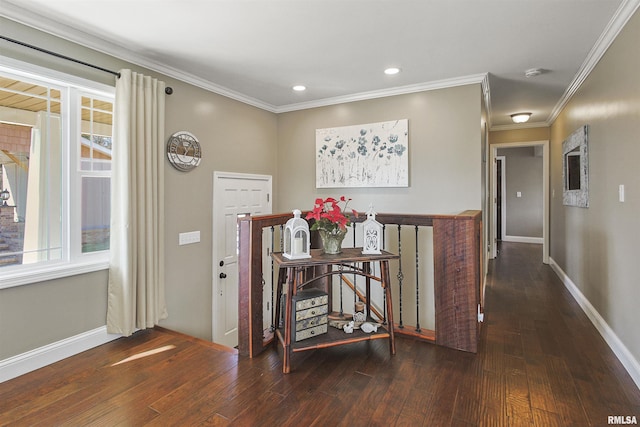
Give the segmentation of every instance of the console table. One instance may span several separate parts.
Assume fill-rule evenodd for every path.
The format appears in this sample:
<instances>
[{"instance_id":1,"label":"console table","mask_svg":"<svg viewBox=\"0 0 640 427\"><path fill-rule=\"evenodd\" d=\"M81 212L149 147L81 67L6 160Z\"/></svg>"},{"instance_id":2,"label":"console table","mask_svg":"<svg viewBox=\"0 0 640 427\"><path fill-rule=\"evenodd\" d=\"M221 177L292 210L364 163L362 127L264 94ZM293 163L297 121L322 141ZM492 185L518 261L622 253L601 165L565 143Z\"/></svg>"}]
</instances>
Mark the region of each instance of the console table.
<instances>
[{"instance_id":1,"label":"console table","mask_svg":"<svg viewBox=\"0 0 640 427\"><path fill-rule=\"evenodd\" d=\"M277 287L274 324L276 328L276 345L280 344L283 348L283 373L289 373L292 353L376 339L389 339L390 354L395 354L395 347L392 304L388 261L400 257L385 251L380 254L362 254L362 248L343 248L341 253L336 255L324 254L321 249L311 250L311 258L289 260L280 252L270 254L279 268ZM350 334L330 326L327 333L297 342L292 342L292 298L301 289L324 278L343 274L358 275L366 278L365 300L367 321L371 321L370 285L371 281L377 281L384 290L386 322L375 332L370 334L356 329ZM280 328L280 311L283 286L286 281L287 289L285 301L283 324ZM380 264L380 278L371 274L371 265L374 261ZM329 309L331 309L331 285L329 281L325 290L329 296Z\"/></svg>"}]
</instances>

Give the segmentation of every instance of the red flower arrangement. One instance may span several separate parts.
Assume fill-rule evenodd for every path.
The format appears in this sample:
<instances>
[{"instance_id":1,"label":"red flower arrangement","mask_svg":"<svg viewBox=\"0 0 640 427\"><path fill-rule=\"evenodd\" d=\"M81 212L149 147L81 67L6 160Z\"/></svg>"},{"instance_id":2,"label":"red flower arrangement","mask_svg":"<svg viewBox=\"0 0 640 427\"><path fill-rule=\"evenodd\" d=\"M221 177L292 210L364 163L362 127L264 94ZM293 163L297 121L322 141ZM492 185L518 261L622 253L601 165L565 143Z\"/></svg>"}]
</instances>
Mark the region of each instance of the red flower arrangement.
<instances>
[{"instance_id":1,"label":"red flower arrangement","mask_svg":"<svg viewBox=\"0 0 640 427\"><path fill-rule=\"evenodd\" d=\"M341 196L339 200L329 197L325 199L316 198L313 210L307 214L306 219L314 219L315 221L310 230L323 230L330 233L346 232L346 227L352 224L349 217L345 214L348 204L351 200ZM357 217L359 213L355 210L351 209L352 214ZM344 206L341 208L339 203L344 203Z\"/></svg>"}]
</instances>

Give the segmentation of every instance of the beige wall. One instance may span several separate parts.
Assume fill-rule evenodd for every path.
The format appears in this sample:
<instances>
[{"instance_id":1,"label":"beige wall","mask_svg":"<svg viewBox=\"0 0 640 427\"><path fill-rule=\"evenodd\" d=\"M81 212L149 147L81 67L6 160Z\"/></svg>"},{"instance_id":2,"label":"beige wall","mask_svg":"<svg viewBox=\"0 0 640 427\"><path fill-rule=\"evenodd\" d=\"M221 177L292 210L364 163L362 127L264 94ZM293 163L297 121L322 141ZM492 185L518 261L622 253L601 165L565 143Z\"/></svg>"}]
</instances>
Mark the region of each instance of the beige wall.
<instances>
[{"instance_id":1,"label":"beige wall","mask_svg":"<svg viewBox=\"0 0 640 427\"><path fill-rule=\"evenodd\" d=\"M640 177L638 162L640 155L640 87L637 71L640 67L638 44L640 37L640 12L636 12L612 45L551 127L551 187L553 196L551 202L551 257L562 268L633 355L636 361L640 361L640 321L638 306L640 299L640 265L638 259L640 236ZM562 206L562 141L579 127L585 124L589 126L589 209ZM626 202L618 202L618 187L625 184Z\"/></svg>"},{"instance_id":2,"label":"beige wall","mask_svg":"<svg viewBox=\"0 0 640 427\"><path fill-rule=\"evenodd\" d=\"M506 185L504 197L506 210L505 236L543 238L543 161L542 150L537 150L532 147L515 147L513 148L502 148L497 151L498 156L505 156L505 173L503 178ZM519 191L521 197L516 196Z\"/></svg>"},{"instance_id":3,"label":"beige wall","mask_svg":"<svg viewBox=\"0 0 640 427\"><path fill-rule=\"evenodd\" d=\"M178 172L165 161L166 223L166 278L169 318L162 322L163 326L206 339L211 339L212 205L213 175L214 170L272 175L277 178L277 118L275 114L229 99L53 37L0 17L0 25L4 35L114 70L129 68L160 78L174 88L174 94L166 97L166 116L165 137L178 130L188 130L198 137L202 146L203 158L200 166L189 173ZM0 360L7 358L104 325L106 316L107 271L0 290ZM2 55L114 86L115 78L111 75L3 42ZM201 243L178 247L178 232L201 230Z\"/></svg>"},{"instance_id":4,"label":"beige wall","mask_svg":"<svg viewBox=\"0 0 640 427\"><path fill-rule=\"evenodd\" d=\"M316 197L345 196L353 199L350 206L364 213L372 202L377 212L430 214L443 213L459 213L465 209L482 209L482 101L480 84L470 85L349 103L280 114L278 118L278 153L279 175L276 187L276 211L284 212L297 208L304 210L312 208ZM315 129L380 122L408 118L409 134L409 188L343 188L315 189ZM433 295L432 229L422 229L419 236L421 313L420 326L435 330L435 313ZM415 248L414 231L404 226L402 240L411 248ZM409 325L416 325L415 314L410 310L404 310L404 322ZM404 294L402 299L405 307L415 305L415 293ZM404 269L406 283L415 283L415 269ZM397 252L397 242L394 237L387 240L388 251ZM407 264L413 261L414 253L405 253ZM398 305L394 309L398 318Z\"/></svg>"},{"instance_id":5,"label":"beige wall","mask_svg":"<svg viewBox=\"0 0 640 427\"><path fill-rule=\"evenodd\" d=\"M375 99L280 114L278 118L279 151L278 158L280 175L277 180L276 209L283 212L294 208L311 209L316 196L326 197L343 195L353 198L352 207L365 212L371 202L378 212L435 213L456 213L468 209L482 209L481 188L481 90L478 84ZM379 122L396 119L409 119L409 188L353 188L315 189L315 129Z\"/></svg>"}]
</instances>

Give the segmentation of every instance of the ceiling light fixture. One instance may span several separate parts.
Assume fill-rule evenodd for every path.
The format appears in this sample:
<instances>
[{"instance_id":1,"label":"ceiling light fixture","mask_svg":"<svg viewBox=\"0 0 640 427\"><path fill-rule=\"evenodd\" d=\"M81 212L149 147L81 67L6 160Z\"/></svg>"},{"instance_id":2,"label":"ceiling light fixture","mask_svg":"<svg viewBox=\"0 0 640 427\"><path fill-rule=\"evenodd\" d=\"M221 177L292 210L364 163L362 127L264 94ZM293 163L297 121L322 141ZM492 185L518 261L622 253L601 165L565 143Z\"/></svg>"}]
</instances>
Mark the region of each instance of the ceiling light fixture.
<instances>
[{"instance_id":1,"label":"ceiling light fixture","mask_svg":"<svg viewBox=\"0 0 640 427\"><path fill-rule=\"evenodd\" d=\"M400 69L396 67L392 67L384 70L384 73L388 75L394 75L399 73L400 71Z\"/></svg>"},{"instance_id":2,"label":"ceiling light fixture","mask_svg":"<svg viewBox=\"0 0 640 427\"><path fill-rule=\"evenodd\" d=\"M293 90L299 92L307 90L305 89L307 88L303 85L295 85L294 87L293 85Z\"/></svg>"},{"instance_id":3,"label":"ceiling light fixture","mask_svg":"<svg viewBox=\"0 0 640 427\"><path fill-rule=\"evenodd\" d=\"M525 71L525 77L529 78L537 76L543 73L545 71L541 68L533 68Z\"/></svg>"},{"instance_id":4,"label":"ceiling light fixture","mask_svg":"<svg viewBox=\"0 0 640 427\"><path fill-rule=\"evenodd\" d=\"M522 123L527 122L532 114L533 113L527 112L520 112L522 113L517 113L510 115L511 118L514 123Z\"/></svg>"}]
</instances>

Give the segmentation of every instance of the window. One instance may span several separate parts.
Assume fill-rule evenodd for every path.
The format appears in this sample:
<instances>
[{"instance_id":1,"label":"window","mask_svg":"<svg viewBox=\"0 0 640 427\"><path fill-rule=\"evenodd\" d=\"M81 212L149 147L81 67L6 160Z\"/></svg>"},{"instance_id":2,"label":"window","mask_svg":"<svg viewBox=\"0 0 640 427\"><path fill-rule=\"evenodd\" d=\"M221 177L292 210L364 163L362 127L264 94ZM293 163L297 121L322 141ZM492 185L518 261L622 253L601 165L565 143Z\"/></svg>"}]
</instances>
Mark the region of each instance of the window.
<instances>
[{"instance_id":1,"label":"window","mask_svg":"<svg viewBox=\"0 0 640 427\"><path fill-rule=\"evenodd\" d=\"M10 60L10 66L0 66L0 196L5 200L0 200L0 287L12 286L107 267L109 243L111 162L114 88L108 87Z\"/></svg>"}]
</instances>

